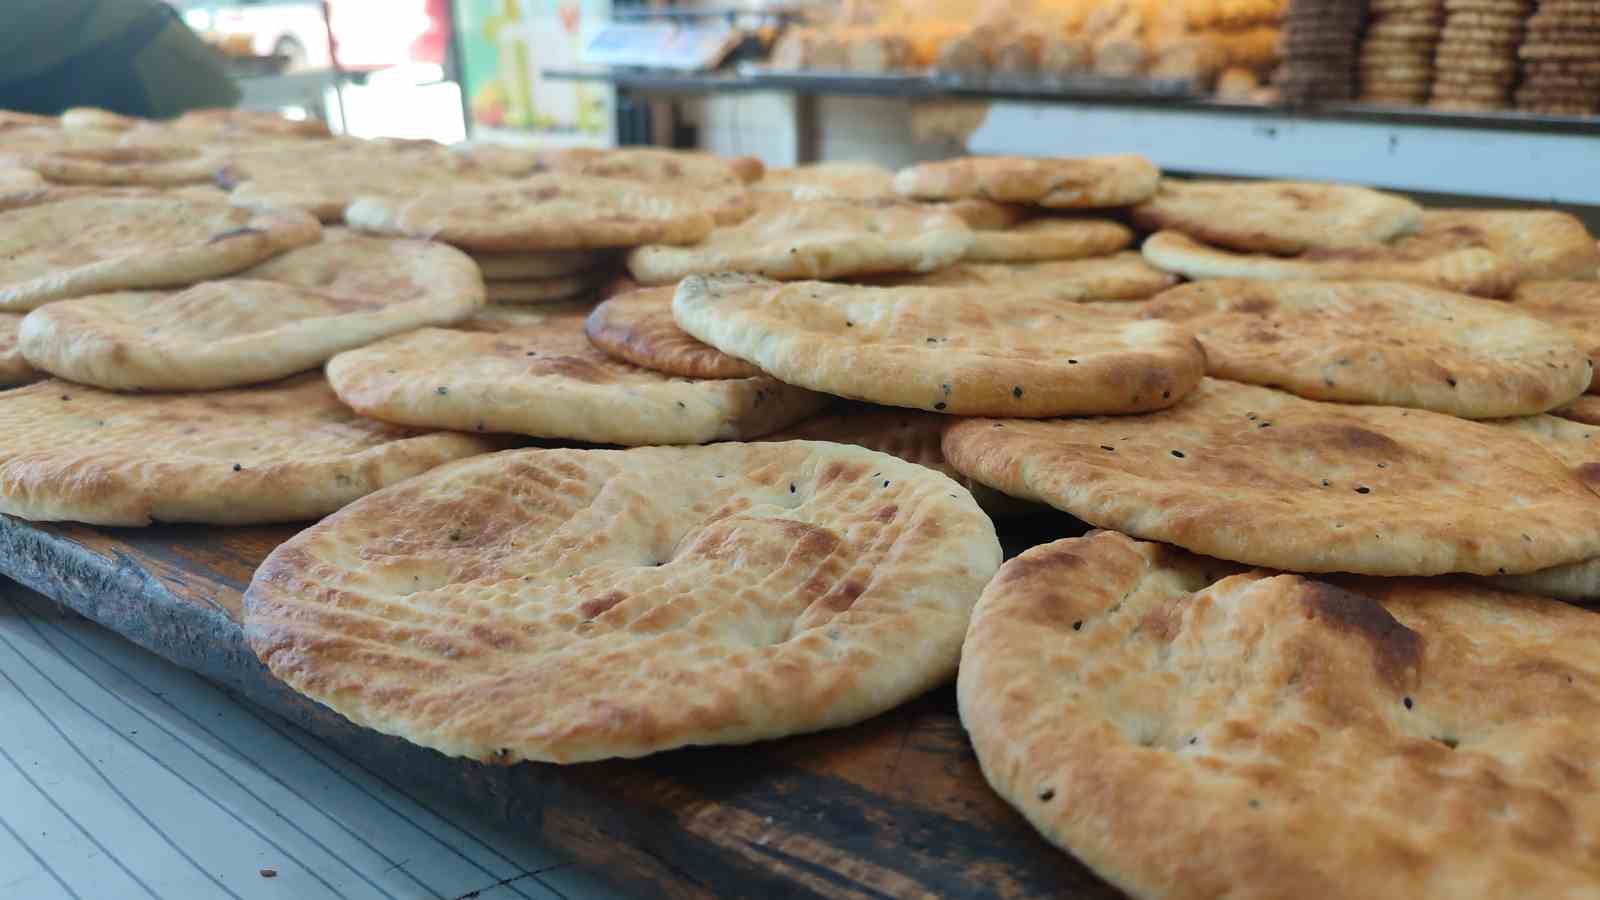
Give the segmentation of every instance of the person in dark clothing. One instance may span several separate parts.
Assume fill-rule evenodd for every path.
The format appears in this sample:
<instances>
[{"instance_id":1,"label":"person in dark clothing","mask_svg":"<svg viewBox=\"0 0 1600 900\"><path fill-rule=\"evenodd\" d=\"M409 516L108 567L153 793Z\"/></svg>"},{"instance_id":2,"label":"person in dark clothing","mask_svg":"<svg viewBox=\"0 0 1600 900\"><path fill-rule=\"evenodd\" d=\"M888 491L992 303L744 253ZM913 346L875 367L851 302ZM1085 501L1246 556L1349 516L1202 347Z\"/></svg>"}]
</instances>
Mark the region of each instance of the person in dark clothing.
<instances>
[{"instance_id":1,"label":"person in dark clothing","mask_svg":"<svg viewBox=\"0 0 1600 900\"><path fill-rule=\"evenodd\" d=\"M232 106L239 101L239 89L226 72L218 55L190 30L171 7L159 0L3 0L0 4L0 109L54 115L72 107L98 107L129 116L169 118L191 109Z\"/></svg>"}]
</instances>

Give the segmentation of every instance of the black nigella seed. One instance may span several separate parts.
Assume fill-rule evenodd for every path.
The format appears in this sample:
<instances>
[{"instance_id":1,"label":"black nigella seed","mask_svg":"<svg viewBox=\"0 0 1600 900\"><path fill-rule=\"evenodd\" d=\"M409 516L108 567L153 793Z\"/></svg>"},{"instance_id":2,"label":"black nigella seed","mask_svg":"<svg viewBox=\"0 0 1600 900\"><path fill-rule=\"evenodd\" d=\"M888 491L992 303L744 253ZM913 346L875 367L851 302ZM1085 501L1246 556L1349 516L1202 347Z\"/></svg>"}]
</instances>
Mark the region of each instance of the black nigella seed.
<instances>
[{"instance_id":1,"label":"black nigella seed","mask_svg":"<svg viewBox=\"0 0 1600 900\"><path fill-rule=\"evenodd\" d=\"M890 486L891 482L890 480L887 480L883 481L882 486L886 488Z\"/></svg>"},{"instance_id":2,"label":"black nigella seed","mask_svg":"<svg viewBox=\"0 0 1600 900\"><path fill-rule=\"evenodd\" d=\"M1324 488L1330 486L1330 481L1326 479L1321 480L1321 484Z\"/></svg>"},{"instance_id":3,"label":"black nigella seed","mask_svg":"<svg viewBox=\"0 0 1600 900\"><path fill-rule=\"evenodd\" d=\"M1458 383L1456 379L1452 377L1448 377L1446 380L1448 385L1452 387L1456 387Z\"/></svg>"},{"instance_id":4,"label":"black nigella seed","mask_svg":"<svg viewBox=\"0 0 1600 900\"><path fill-rule=\"evenodd\" d=\"M442 395L447 395L449 391L448 387L444 386L439 386L436 390L437 394Z\"/></svg>"},{"instance_id":5,"label":"black nigella seed","mask_svg":"<svg viewBox=\"0 0 1600 900\"><path fill-rule=\"evenodd\" d=\"M1182 459L1185 458L1185 454L1181 451L1177 450L1171 450L1170 452L1173 457Z\"/></svg>"},{"instance_id":6,"label":"black nigella seed","mask_svg":"<svg viewBox=\"0 0 1600 900\"><path fill-rule=\"evenodd\" d=\"M1110 452L1115 452L1115 448L1110 445L1100 445L1100 449Z\"/></svg>"},{"instance_id":7,"label":"black nigella seed","mask_svg":"<svg viewBox=\"0 0 1600 900\"><path fill-rule=\"evenodd\" d=\"M1055 792L1053 788L1046 788L1040 792L1038 796L1041 801L1046 802L1052 800L1055 795Z\"/></svg>"},{"instance_id":8,"label":"black nigella seed","mask_svg":"<svg viewBox=\"0 0 1600 900\"><path fill-rule=\"evenodd\" d=\"M236 472L242 471L242 465L237 463L232 465L232 470Z\"/></svg>"},{"instance_id":9,"label":"black nigella seed","mask_svg":"<svg viewBox=\"0 0 1600 900\"><path fill-rule=\"evenodd\" d=\"M1359 486L1354 489L1359 494L1366 494L1370 493L1370 488L1366 486Z\"/></svg>"},{"instance_id":10,"label":"black nigella seed","mask_svg":"<svg viewBox=\"0 0 1600 900\"><path fill-rule=\"evenodd\" d=\"M62 402L70 401L70 395L62 394L60 398Z\"/></svg>"},{"instance_id":11,"label":"black nigella seed","mask_svg":"<svg viewBox=\"0 0 1600 900\"><path fill-rule=\"evenodd\" d=\"M1162 399L1170 399L1171 394L1170 390L1162 391Z\"/></svg>"},{"instance_id":12,"label":"black nigella seed","mask_svg":"<svg viewBox=\"0 0 1600 900\"><path fill-rule=\"evenodd\" d=\"M847 327L853 327L854 323L851 321L847 321L846 324Z\"/></svg>"},{"instance_id":13,"label":"black nigella seed","mask_svg":"<svg viewBox=\"0 0 1600 900\"><path fill-rule=\"evenodd\" d=\"M1024 392L1023 388L1019 386L1014 386L1012 393L1014 398L1021 398Z\"/></svg>"},{"instance_id":14,"label":"black nigella seed","mask_svg":"<svg viewBox=\"0 0 1600 900\"><path fill-rule=\"evenodd\" d=\"M1073 630L1077 631L1081 630L1083 624L1082 620L1076 620L1072 625Z\"/></svg>"},{"instance_id":15,"label":"black nigella seed","mask_svg":"<svg viewBox=\"0 0 1600 900\"><path fill-rule=\"evenodd\" d=\"M1076 365L1079 361L1076 359L1069 358L1067 361L1069 365Z\"/></svg>"},{"instance_id":16,"label":"black nigella seed","mask_svg":"<svg viewBox=\"0 0 1600 900\"><path fill-rule=\"evenodd\" d=\"M1412 698L1408 696L1403 698L1403 704L1406 709L1412 709L1414 704Z\"/></svg>"},{"instance_id":17,"label":"black nigella seed","mask_svg":"<svg viewBox=\"0 0 1600 900\"><path fill-rule=\"evenodd\" d=\"M935 410L942 410L946 409L947 405L945 402L941 401L935 404L934 407Z\"/></svg>"},{"instance_id":18,"label":"black nigella seed","mask_svg":"<svg viewBox=\"0 0 1600 900\"><path fill-rule=\"evenodd\" d=\"M791 482L789 485L789 492L792 494L797 492L796 484Z\"/></svg>"}]
</instances>

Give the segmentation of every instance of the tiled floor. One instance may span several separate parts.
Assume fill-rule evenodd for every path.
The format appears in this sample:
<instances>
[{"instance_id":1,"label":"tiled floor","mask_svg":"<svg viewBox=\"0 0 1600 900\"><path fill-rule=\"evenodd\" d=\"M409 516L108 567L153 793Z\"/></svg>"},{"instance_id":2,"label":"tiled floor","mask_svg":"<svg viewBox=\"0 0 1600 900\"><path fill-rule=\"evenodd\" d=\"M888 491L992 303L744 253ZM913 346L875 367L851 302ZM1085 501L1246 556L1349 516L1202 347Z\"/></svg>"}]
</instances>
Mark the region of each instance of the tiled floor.
<instances>
[{"instance_id":1,"label":"tiled floor","mask_svg":"<svg viewBox=\"0 0 1600 900\"><path fill-rule=\"evenodd\" d=\"M193 900L209 898L341 898L531 900L619 896L549 849L442 801L393 783L316 738L29 592L0 579L0 897Z\"/></svg>"}]
</instances>

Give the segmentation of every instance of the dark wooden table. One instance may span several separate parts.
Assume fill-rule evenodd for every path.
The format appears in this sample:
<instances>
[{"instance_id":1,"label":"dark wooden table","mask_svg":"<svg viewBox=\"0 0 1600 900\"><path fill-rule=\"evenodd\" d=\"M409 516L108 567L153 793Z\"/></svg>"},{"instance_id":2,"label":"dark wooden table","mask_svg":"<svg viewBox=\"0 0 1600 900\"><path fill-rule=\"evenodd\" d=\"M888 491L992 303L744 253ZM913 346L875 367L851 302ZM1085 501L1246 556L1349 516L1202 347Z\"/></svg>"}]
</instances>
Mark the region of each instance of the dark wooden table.
<instances>
[{"instance_id":1,"label":"dark wooden table","mask_svg":"<svg viewBox=\"0 0 1600 900\"><path fill-rule=\"evenodd\" d=\"M742 747L681 750L643 759L567 766L524 764L508 768L455 759L362 728L288 690L264 669L245 645L238 622L243 592L256 567L295 527L110 529L36 525L0 515L0 572L181 665L190 668L279 713L395 779L450 792L499 819L529 830L626 889L648 896L679 898L781 897L882 898L888 897L1109 898L1122 896L1041 838L986 786L956 714L953 689L948 687L856 727ZM1070 520L1048 517L1008 531L1008 550L1075 531Z\"/></svg>"}]
</instances>

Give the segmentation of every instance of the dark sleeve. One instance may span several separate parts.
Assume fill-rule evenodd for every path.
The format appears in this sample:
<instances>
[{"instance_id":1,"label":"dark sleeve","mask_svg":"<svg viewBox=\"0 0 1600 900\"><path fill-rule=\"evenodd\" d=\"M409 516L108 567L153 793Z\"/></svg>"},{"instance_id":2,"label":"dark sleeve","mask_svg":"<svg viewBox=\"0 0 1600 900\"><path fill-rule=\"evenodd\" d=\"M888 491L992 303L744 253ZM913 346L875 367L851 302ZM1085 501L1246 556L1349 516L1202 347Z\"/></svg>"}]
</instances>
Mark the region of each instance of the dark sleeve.
<instances>
[{"instance_id":1,"label":"dark sleeve","mask_svg":"<svg viewBox=\"0 0 1600 900\"><path fill-rule=\"evenodd\" d=\"M134 56L133 69L149 102L149 115L156 118L170 118L192 109L235 106L241 96L239 88L225 69L220 55L209 47L180 20L173 16L169 25Z\"/></svg>"}]
</instances>

